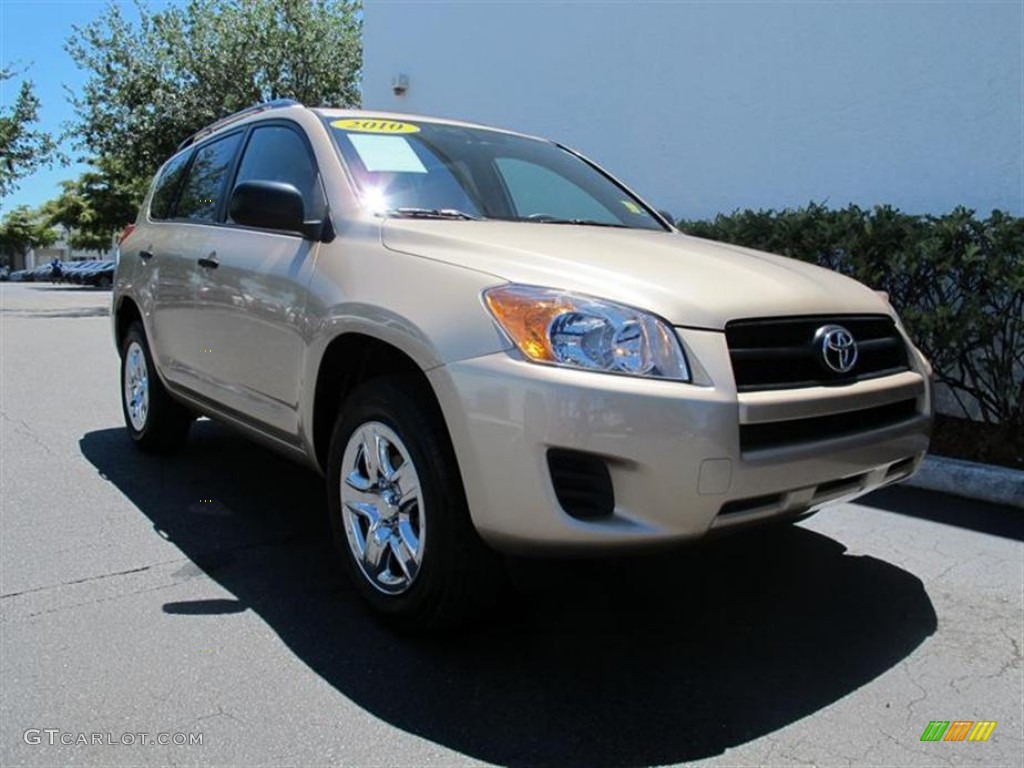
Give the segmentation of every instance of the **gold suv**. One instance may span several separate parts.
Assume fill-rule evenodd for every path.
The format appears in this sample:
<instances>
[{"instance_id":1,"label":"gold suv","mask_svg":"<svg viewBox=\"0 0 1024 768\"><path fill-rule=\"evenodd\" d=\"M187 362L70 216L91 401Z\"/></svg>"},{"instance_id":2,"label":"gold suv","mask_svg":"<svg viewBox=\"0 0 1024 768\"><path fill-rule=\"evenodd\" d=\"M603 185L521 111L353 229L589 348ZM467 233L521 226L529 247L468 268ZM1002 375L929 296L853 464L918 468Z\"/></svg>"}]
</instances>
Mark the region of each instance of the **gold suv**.
<instances>
[{"instance_id":1,"label":"gold suv","mask_svg":"<svg viewBox=\"0 0 1024 768\"><path fill-rule=\"evenodd\" d=\"M190 137L160 169L135 224L122 239L112 302L126 429L140 449L163 452L181 445L196 414L208 415L323 473L328 481L330 523L340 556L374 612L408 627L429 628L461 618L493 590L502 552L547 553L612 552L686 540L752 522L796 520L831 502L844 501L912 474L927 448L931 409L930 369L885 298L851 279L795 260L685 236L619 181L579 154L551 141L449 120L304 107L293 102L269 102L231 116Z\"/></svg>"}]
</instances>

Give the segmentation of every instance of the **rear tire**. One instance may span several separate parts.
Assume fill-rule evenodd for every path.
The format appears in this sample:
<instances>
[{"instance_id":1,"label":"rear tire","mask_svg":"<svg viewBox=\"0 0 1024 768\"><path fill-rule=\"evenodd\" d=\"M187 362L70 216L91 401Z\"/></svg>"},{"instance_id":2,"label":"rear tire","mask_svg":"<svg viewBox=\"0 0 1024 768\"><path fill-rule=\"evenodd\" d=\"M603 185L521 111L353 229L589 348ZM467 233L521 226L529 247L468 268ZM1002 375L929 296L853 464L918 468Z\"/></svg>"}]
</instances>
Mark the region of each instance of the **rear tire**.
<instances>
[{"instance_id":1,"label":"rear tire","mask_svg":"<svg viewBox=\"0 0 1024 768\"><path fill-rule=\"evenodd\" d=\"M334 545L357 589L374 614L393 627L410 632L429 632L461 625L490 606L502 582L501 558L484 544L472 524L456 461L443 419L432 399L405 378L387 377L364 382L347 398L338 416L331 438L327 475L330 522Z\"/></svg>"},{"instance_id":2,"label":"rear tire","mask_svg":"<svg viewBox=\"0 0 1024 768\"><path fill-rule=\"evenodd\" d=\"M131 324L123 340L121 352L121 391L122 409L127 430L134 443L143 451L153 453L168 453L182 446L186 440L190 426L194 418L193 414L169 395L158 377L142 324L137 321Z\"/></svg>"}]
</instances>

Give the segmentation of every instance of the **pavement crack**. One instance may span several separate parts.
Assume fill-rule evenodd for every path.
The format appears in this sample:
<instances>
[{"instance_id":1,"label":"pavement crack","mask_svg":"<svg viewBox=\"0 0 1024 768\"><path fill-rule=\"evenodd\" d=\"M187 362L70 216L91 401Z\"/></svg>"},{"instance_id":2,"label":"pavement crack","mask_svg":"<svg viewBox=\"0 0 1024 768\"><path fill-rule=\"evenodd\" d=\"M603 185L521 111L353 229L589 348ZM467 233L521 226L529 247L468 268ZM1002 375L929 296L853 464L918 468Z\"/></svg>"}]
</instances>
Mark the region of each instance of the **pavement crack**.
<instances>
[{"instance_id":1,"label":"pavement crack","mask_svg":"<svg viewBox=\"0 0 1024 768\"><path fill-rule=\"evenodd\" d=\"M1012 669L1017 669L1020 665L1020 658L1016 657L1004 662L998 670L991 674L977 676L982 680L991 680L1000 677Z\"/></svg>"},{"instance_id":2,"label":"pavement crack","mask_svg":"<svg viewBox=\"0 0 1024 768\"><path fill-rule=\"evenodd\" d=\"M911 746L916 743L912 741L909 743L902 741L886 731L884 728L879 728L879 732L890 741L902 749L919 754L926 755L933 760L936 760L947 766L954 765L952 755L947 757L935 751L920 748L919 746ZM872 751L869 748L868 752Z\"/></svg>"},{"instance_id":3,"label":"pavement crack","mask_svg":"<svg viewBox=\"0 0 1024 768\"><path fill-rule=\"evenodd\" d=\"M66 581L53 585L32 588L0 595L0 600L57 589L64 587L144 572L160 566L182 562L185 558L178 558L131 569Z\"/></svg>"},{"instance_id":4,"label":"pavement crack","mask_svg":"<svg viewBox=\"0 0 1024 768\"><path fill-rule=\"evenodd\" d=\"M920 684L910 672L907 662L905 660L901 665L910 683L918 689L921 693L919 697L909 700L905 706L908 722L913 716L913 708L918 704L928 698L928 690Z\"/></svg>"},{"instance_id":5,"label":"pavement crack","mask_svg":"<svg viewBox=\"0 0 1024 768\"><path fill-rule=\"evenodd\" d=\"M1017 638L1012 636L1006 632L1005 628L1001 628L1000 633L1008 640L1011 645L1012 651L1012 661L1019 661L1023 658L1020 644Z\"/></svg>"},{"instance_id":6,"label":"pavement crack","mask_svg":"<svg viewBox=\"0 0 1024 768\"><path fill-rule=\"evenodd\" d=\"M206 572L202 564L204 559L210 555L227 554L242 551L267 548L275 548L283 545L287 546L301 540L294 537L278 537L237 544L233 546L215 549L207 553L198 554L191 557L182 557L171 560L162 561L131 569L66 581L55 584L31 588L9 593L0 594L0 600L22 596L102 580L140 573L162 566L186 562L196 563L199 568Z\"/></svg>"},{"instance_id":7,"label":"pavement crack","mask_svg":"<svg viewBox=\"0 0 1024 768\"><path fill-rule=\"evenodd\" d=\"M14 425L14 433L26 437L37 445L44 449L48 453L53 454L54 452L38 435L26 421L9 416L6 412L0 410L0 417Z\"/></svg>"},{"instance_id":8,"label":"pavement crack","mask_svg":"<svg viewBox=\"0 0 1024 768\"><path fill-rule=\"evenodd\" d=\"M216 712L197 717L194 723L197 724L202 721L220 717L224 717L244 725L247 725L246 721L226 711L219 704Z\"/></svg>"},{"instance_id":9,"label":"pavement crack","mask_svg":"<svg viewBox=\"0 0 1024 768\"><path fill-rule=\"evenodd\" d=\"M79 602L48 609L25 614L22 618L29 619L44 615L52 614L61 612L78 607L89 606L121 599L138 595L177 587L180 584L176 582L131 591L126 593Z\"/></svg>"}]
</instances>

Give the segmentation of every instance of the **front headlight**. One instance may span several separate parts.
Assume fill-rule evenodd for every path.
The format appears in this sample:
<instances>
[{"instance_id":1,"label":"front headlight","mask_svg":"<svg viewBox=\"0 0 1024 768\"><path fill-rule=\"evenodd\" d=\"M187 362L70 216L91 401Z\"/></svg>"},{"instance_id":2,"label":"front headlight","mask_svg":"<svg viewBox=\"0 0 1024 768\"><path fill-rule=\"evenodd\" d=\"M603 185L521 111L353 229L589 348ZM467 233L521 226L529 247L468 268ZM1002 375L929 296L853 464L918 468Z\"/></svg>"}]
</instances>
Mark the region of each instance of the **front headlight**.
<instances>
[{"instance_id":1,"label":"front headlight","mask_svg":"<svg viewBox=\"0 0 1024 768\"><path fill-rule=\"evenodd\" d=\"M612 373L685 381L690 381L690 373L685 356L672 329L657 317L633 308L608 301L540 287L517 285L505 285L486 290L484 294L485 303L499 325L522 353L533 362Z\"/></svg>"}]
</instances>

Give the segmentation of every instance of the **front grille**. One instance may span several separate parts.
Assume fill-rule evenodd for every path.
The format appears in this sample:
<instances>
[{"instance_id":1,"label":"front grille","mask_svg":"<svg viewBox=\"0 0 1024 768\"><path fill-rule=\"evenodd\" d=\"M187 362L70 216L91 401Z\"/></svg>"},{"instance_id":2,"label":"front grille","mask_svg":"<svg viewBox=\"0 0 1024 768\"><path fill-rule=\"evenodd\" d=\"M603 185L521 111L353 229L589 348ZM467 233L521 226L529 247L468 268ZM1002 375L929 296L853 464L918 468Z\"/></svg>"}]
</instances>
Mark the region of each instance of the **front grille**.
<instances>
[{"instance_id":1,"label":"front grille","mask_svg":"<svg viewBox=\"0 0 1024 768\"><path fill-rule=\"evenodd\" d=\"M550 449L547 456L552 481L556 496L564 511L575 518L587 520L611 516L614 509L614 496L611 478L606 464L601 458L585 453L561 449Z\"/></svg>"},{"instance_id":2,"label":"front grille","mask_svg":"<svg viewBox=\"0 0 1024 768\"><path fill-rule=\"evenodd\" d=\"M909 369L907 349L892 319L887 316L847 316L838 315L744 320L729 322L726 327L726 338L738 391L770 390L825 385L843 385L905 371ZM858 354L856 363L851 371L844 374L835 372L826 365L819 345L814 342L816 331L827 325L838 325L848 330L856 342Z\"/></svg>"},{"instance_id":3,"label":"front grille","mask_svg":"<svg viewBox=\"0 0 1024 768\"><path fill-rule=\"evenodd\" d=\"M825 416L759 424L740 425L740 445L743 452L754 451L842 437L894 425L912 418L917 414L916 399L912 398L882 406Z\"/></svg>"},{"instance_id":4,"label":"front grille","mask_svg":"<svg viewBox=\"0 0 1024 768\"><path fill-rule=\"evenodd\" d=\"M771 494L732 501L725 504L720 508L719 515L724 516L746 513L754 511L759 511L776 510L781 508L783 500L783 494Z\"/></svg>"},{"instance_id":5,"label":"front grille","mask_svg":"<svg viewBox=\"0 0 1024 768\"><path fill-rule=\"evenodd\" d=\"M888 480L899 477L905 477L911 473L915 461L914 457L908 457L890 466L886 474L886 479Z\"/></svg>"},{"instance_id":6,"label":"front grille","mask_svg":"<svg viewBox=\"0 0 1024 768\"><path fill-rule=\"evenodd\" d=\"M809 502L804 501L794 506L786 499L793 491L804 491L809 488L795 488L778 493L734 500L723 504L718 513L719 518L732 516L753 515L761 516L784 512L789 516L802 514L812 506L818 506L858 492L863 489L867 474L863 474L819 483L816 487L812 487L812 495Z\"/></svg>"},{"instance_id":7,"label":"front grille","mask_svg":"<svg viewBox=\"0 0 1024 768\"><path fill-rule=\"evenodd\" d=\"M858 491L863 486L864 476L859 474L859 476L843 478L838 479L819 484L815 490L812 501L816 502L826 498L840 496Z\"/></svg>"}]
</instances>

